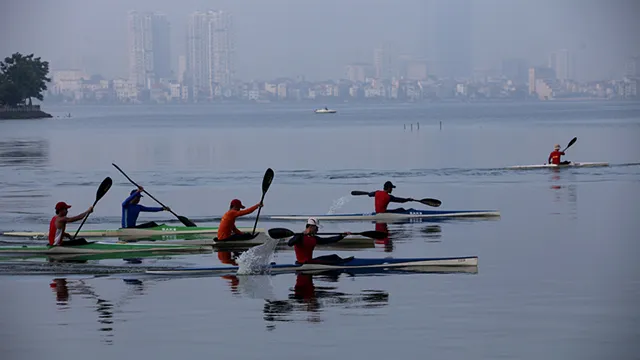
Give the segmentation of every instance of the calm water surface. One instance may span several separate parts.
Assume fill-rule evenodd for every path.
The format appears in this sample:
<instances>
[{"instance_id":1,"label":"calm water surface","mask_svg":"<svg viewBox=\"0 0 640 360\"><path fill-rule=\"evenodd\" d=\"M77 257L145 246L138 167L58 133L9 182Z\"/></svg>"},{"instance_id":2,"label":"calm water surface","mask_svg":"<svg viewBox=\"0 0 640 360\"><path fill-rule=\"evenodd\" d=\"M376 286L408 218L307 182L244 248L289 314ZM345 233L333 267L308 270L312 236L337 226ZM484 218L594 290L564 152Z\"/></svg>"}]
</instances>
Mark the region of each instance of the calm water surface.
<instances>
[{"instance_id":1,"label":"calm water surface","mask_svg":"<svg viewBox=\"0 0 640 360\"><path fill-rule=\"evenodd\" d=\"M71 118L25 121L0 121L0 230L46 231L56 201L72 203L72 215L85 210L93 201L98 184L108 175L115 183L85 224L86 229L117 228L120 222L120 204L132 187L110 164L116 163L157 198L202 226L212 225L236 196L248 205L260 201L262 174L270 166L276 174L261 214L314 214L373 211L372 199L349 196L350 190L376 190L387 180L395 182L397 196L439 198L443 209L496 209L502 213L498 220L449 221L390 224L391 243L337 252L360 257L479 256L478 273L306 276L294 275L160 278L133 273L148 266L221 266L217 253L144 258L138 263L115 260L63 265L73 274L0 275L0 349L3 359L49 359L180 358L297 358L322 359L345 356L361 359L420 358L545 359L635 359L640 349L640 269L637 264L640 203L640 105L631 103L559 103L551 104L466 104L370 106L340 106L336 115L314 115L310 108L297 105L158 107L51 107L53 115L73 114ZM563 146L576 135L579 141L567 151L567 160L611 163L612 167L522 171L504 170L505 166L544 163L555 142ZM87 265L131 266L132 273L97 277L86 273ZM324 223L323 231L374 230L374 223ZM259 226L301 229L305 223L260 221ZM177 223L164 213L142 214L141 219ZM274 261L293 262L292 250L277 250ZM44 260L22 260L20 267L49 268ZM147 196L142 203L155 205Z\"/></svg>"}]
</instances>

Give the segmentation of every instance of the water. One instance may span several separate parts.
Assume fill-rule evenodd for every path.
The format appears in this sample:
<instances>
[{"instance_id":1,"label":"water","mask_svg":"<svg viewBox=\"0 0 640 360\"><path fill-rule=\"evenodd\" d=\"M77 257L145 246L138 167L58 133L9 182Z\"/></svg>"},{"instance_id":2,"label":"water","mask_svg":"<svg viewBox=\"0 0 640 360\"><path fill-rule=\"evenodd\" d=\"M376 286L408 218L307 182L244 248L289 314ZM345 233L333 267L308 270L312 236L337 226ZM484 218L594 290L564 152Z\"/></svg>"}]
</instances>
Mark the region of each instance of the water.
<instances>
[{"instance_id":1,"label":"water","mask_svg":"<svg viewBox=\"0 0 640 360\"><path fill-rule=\"evenodd\" d=\"M421 222L389 225L392 242L371 248L316 252L362 257L479 256L478 274L381 274L377 276L321 276L287 275L162 278L137 274L117 274L96 277L89 274L8 275L0 277L0 347L4 359L145 357L158 359L189 358L327 358L339 356L376 359L412 358L553 359L638 358L640 275L637 263L640 202L640 104L606 102L533 104L348 105L335 115L316 115L302 105L123 107L58 107L49 109L55 116L71 112L72 118L26 121L0 121L0 230L45 231L57 200L72 204L72 215L85 210L93 201L97 187L106 175L115 182L85 224L85 229L117 228L121 203L133 187L110 164L115 163L166 205L202 226L213 225L234 197L249 206L260 201L262 175L269 166L276 172L261 214L310 214L372 212L372 198L348 196L351 190L378 190L386 180L394 181L396 196L440 198L443 209L498 209L500 220ZM80 271L92 265L140 268L155 266L220 266L224 253L143 258L138 261L108 260L63 266ZM579 141L566 152L570 161L610 161L612 167L553 170L508 171L505 166L543 163L556 142L563 146L576 135ZM374 230L374 223L323 223L322 232ZM259 222L259 227L286 227L300 232L305 222ZM285 263L294 261L293 251L278 248L271 261ZM141 214L141 221L172 221L166 213ZM48 265L40 259L19 262L22 269ZM141 203L155 205L148 196ZM252 220L237 225L253 226Z\"/></svg>"}]
</instances>

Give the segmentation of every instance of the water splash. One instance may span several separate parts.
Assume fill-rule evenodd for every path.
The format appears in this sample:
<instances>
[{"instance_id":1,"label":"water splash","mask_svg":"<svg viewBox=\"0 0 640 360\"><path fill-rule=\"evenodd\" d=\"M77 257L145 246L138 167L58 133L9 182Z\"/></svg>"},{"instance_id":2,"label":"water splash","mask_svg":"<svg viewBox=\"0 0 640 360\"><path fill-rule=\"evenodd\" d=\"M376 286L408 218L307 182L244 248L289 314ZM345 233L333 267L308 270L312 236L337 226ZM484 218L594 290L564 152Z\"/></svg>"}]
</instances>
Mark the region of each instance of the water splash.
<instances>
[{"instance_id":1,"label":"water splash","mask_svg":"<svg viewBox=\"0 0 640 360\"><path fill-rule=\"evenodd\" d=\"M265 243L251 248L240 255L236 261L239 267L237 274L241 275L256 274L260 274L269 273L271 258L279 240L268 238Z\"/></svg>"},{"instance_id":2,"label":"water splash","mask_svg":"<svg viewBox=\"0 0 640 360\"><path fill-rule=\"evenodd\" d=\"M350 196L344 196L336 200L334 200L333 205L332 205L327 213L327 215L331 215L337 213L335 212L339 210L352 199L351 198Z\"/></svg>"}]
</instances>

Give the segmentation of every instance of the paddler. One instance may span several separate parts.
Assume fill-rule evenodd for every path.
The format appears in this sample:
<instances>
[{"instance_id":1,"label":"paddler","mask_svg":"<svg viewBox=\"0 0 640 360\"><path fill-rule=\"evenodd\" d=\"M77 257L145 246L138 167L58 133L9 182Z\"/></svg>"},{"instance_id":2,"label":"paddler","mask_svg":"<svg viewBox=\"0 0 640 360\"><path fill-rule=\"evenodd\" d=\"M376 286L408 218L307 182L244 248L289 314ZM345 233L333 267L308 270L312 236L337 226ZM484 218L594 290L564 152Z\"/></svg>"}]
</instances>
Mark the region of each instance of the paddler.
<instances>
[{"instance_id":1,"label":"paddler","mask_svg":"<svg viewBox=\"0 0 640 360\"><path fill-rule=\"evenodd\" d=\"M560 151L560 146L561 145L557 144L554 147L554 151L550 153L548 160L548 163L557 165L564 164L568 164L571 162L569 161L562 161L561 163L561 156L565 155L564 151Z\"/></svg>"},{"instance_id":2,"label":"paddler","mask_svg":"<svg viewBox=\"0 0 640 360\"><path fill-rule=\"evenodd\" d=\"M250 214L259 208L263 206L263 203L259 203L245 210L245 207L239 199L233 199L230 204L230 208L223 216L219 225L216 241L223 241L246 240L253 238L253 234L246 234L240 231L235 225L235 221L239 217Z\"/></svg>"},{"instance_id":3,"label":"paddler","mask_svg":"<svg viewBox=\"0 0 640 360\"><path fill-rule=\"evenodd\" d=\"M86 244L86 240L82 238L72 239L71 235L66 232L66 224L68 223L77 221L82 219L89 214L93 212L93 206L90 207L84 212L75 216L68 217L68 209L72 207L64 202L58 202L55 207L56 215L51 218L48 236L50 246L68 246ZM64 238L70 239L64 242Z\"/></svg>"},{"instance_id":4,"label":"paddler","mask_svg":"<svg viewBox=\"0 0 640 360\"><path fill-rule=\"evenodd\" d=\"M152 221L138 225L136 223L140 212L152 212L169 211L169 207L149 207L139 204L141 197L143 197L141 193L144 189L140 187L131 191L129 196L122 202L122 209L121 228L146 228L158 226L158 224Z\"/></svg>"},{"instance_id":5,"label":"paddler","mask_svg":"<svg viewBox=\"0 0 640 360\"><path fill-rule=\"evenodd\" d=\"M411 198L401 198L391 195L392 189L397 187L390 181L386 181L383 186L383 190L374 191L369 193L368 196L375 198L375 213L385 213L402 212L407 211L403 208L399 208L390 210L387 209L389 202L403 203L415 200Z\"/></svg>"},{"instance_id":6,"label":"paddler","mask_svg":"<svg viewBox=\"0 0 640 360\"><path fill-rule=\"evenodd\" d=\"M288 242L288 246L292 247L293 245L296 257L296 263L301 264L309 263L324 264L338 263L345 260L335 254L322 256L313 258L313 252L316 245L321 245L335 243L345 238L346 236L351 234L350 232L346 232L339 235L327 238L322 238L317 235L319 222L316 218L309 218L303 233L294 235Z\"/></svg>"}]
</instances>

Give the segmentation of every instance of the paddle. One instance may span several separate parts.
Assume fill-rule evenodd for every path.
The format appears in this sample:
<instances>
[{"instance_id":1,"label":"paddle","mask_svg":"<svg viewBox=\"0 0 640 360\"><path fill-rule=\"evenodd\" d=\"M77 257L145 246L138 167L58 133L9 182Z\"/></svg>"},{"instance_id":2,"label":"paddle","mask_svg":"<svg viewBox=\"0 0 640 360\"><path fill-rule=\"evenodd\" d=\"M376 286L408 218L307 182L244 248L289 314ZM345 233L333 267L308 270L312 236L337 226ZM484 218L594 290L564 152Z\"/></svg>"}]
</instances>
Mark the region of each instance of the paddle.
<instances>
[{"instance_id":1,"label":"paddle","mask_svg":"<svg viewBox=\"0 0 640 360\"><path fill-rule=\"evenodd\" d=\"M173 210L169 210L169 212L175 216L181 223L188 227L197 227L197 225L187 218L183 216L177 215ZM112 163L113 166L120 172L134 185L139 188L141 187L137 184L130 178L125 174L123 170L119 168L116 164ZM167 208L167 207L158 200L155 198L145 190L142 191L145 193L152 199L162 206L162 207Z\"/></svg>"},{"instance_id":2,"label":"paddle","mask_svg":"<svg viewBox=\"0 0 640 360\"><path fill-rule=\"evenodd\" d=\"M568 143L567 147L561 152L564 152L570 147L577 141L577 137L575 137Z\"/></svg>"},{"instance_id":3,"label":"paddle","mask_svg":"<svg viewBox=\"0 0 640 360\"><path fill-rule=\"evenodd\" d=\"M437 199L427 198L422 198L424 199L414 200L413 201L419 202L426 205L434 207L438 207L441 205L441 201ZM362 195L368 195L369 193L370 192L360 191L353 191L352 190L351 195L355 196Z\"/></svg>"},{"instance_id":4,"label":"paddle","mask_svg":"<svg viewBox=\"0 0 640 360\"><path fill-rule=\"evenodd\" d=\"M280 239L290 237L297 235L292 231L285 228L274 228L268 230L269 236L274 239ZM366 232L352 233L350 235L359 235L375 239L385 239L389 235L380 231L364 231ZM318 235L339 235L344 233L318 233Z\"/></svg>"},{"instance_id":5,"label":"paddle","mask_svg":"<svg viewBox=\"0 0 640 360\"><path fill-rule=\"evenodd\" d=\"M100 185L96 193L96 198L92 206L95 207L95 206L98 202L108 191L112 185L112 180L110 177L106 177ZM89 214L87 214L78 228L72 238L72 240L76 240L75 239L86 220L89 216Z\"/></svg>"},{"instance_id":6,"label":"paddle","mask_svg":"<svg viewBox=\"0 0 640 360\"><path fill-rule=\"evenodd\" d=\"M270 168L268 168L265 173L263 178L262 185L262 196L260 202L261 203L263 202L265 195L269 188L274 177L274 171ZM252 234L255 234L255 231L257 226L258 220L260 213L262 207L258 207L258 211L252 232Z\"/></svg>"}]
</instances>

